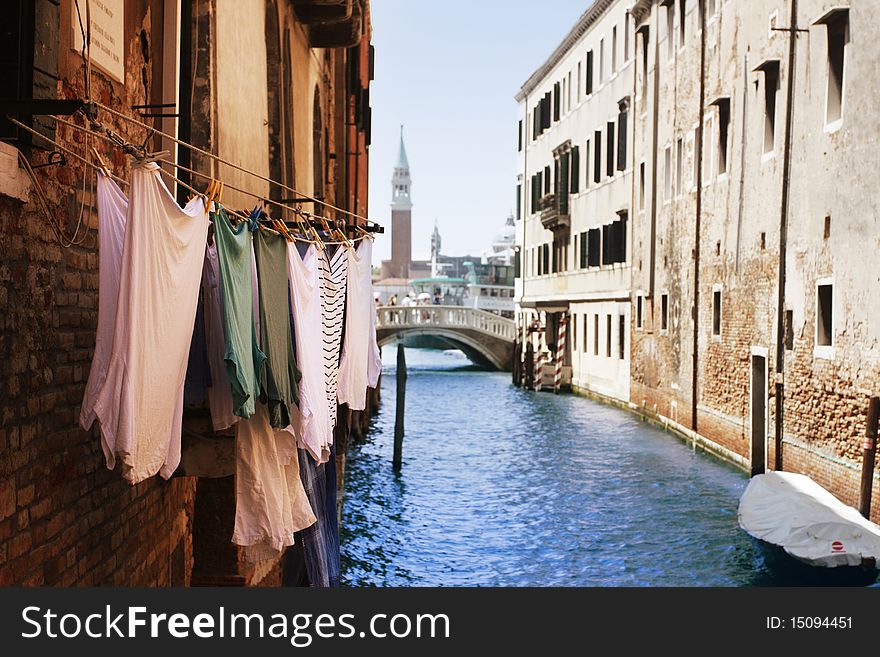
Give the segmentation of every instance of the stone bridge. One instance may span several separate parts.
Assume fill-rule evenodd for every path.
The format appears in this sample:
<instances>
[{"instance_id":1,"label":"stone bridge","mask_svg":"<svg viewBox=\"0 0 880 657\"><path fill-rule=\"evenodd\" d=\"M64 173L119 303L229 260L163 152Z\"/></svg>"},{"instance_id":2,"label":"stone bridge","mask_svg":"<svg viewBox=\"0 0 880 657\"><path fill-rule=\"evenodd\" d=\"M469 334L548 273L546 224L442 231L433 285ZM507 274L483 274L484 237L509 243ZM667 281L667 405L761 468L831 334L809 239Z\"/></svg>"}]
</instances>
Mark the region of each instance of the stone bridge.
<instances>
[{"instance_id":1,"label":"stone bridge","mask_svg":"<svg viewBox=\"0 0 880 657\"><path fill-rule=\"evenodd\" d=\"M379 346L414 335L432 336L441 339L453 348L461 349L471 361L490 369L510 371L516 335L515 322L490 312L472 308L453 306L426 305L409 307L393 306L384 306L377 309L377 338Z\"/></svg>"}]
</instances>

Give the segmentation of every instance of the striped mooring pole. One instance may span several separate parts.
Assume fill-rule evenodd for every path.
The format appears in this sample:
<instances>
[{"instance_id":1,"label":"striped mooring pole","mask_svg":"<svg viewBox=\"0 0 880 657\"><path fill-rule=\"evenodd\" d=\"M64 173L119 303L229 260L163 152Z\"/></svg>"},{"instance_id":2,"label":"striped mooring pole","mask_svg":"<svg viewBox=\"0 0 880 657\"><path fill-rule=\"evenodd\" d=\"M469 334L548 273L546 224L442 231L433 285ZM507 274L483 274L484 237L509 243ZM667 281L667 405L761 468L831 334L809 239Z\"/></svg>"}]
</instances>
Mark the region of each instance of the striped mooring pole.
<instances>
[{"instance_id":1,"label":"striped mooring pole","mask_svg":"<svg viewBox=\"0 0 880 657\"><path fill-rule=\"evenodd\" d=\"M536 391L542 391L543 366L542 332L538 331L537 334L537 345L534 358L534 382L533 389Z\"/></svg>"},{"instance_id":2,"label":"striped mooring pole","mask_svg":"<svg viewBox=\"0 0 880 657\"><path fill-rule=\"evenodd\" d=\"M559 325L555 361L554 386L554 392L557 393L561 390L562 376L564 362L567 330L567 314L562 314L559 321Z\"/></svg>"}]
</instances>

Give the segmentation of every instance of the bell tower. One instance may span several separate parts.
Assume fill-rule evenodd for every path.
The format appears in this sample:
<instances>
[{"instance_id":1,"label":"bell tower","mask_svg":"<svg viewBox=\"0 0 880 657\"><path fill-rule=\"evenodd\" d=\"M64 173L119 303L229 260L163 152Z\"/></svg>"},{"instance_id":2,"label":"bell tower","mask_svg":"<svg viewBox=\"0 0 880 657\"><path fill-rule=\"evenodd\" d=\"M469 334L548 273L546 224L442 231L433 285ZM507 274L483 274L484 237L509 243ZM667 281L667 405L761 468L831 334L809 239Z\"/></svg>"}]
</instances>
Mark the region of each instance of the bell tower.
<instances>
[{"instance_id":1,"label":"bell tower","mask_svg":"<svg viewBox=\"0 0 880 657\"><path fill-rule=\"evenodd\" d=\"M391 208L392 212L391 223L392 255L389 270L390 276L400 278L409 278L412 261L412 225L411 176L403 136L403 126L401 125L400 139L398 157L392 174L392 199Z\"/></svg>"}]
</instances>

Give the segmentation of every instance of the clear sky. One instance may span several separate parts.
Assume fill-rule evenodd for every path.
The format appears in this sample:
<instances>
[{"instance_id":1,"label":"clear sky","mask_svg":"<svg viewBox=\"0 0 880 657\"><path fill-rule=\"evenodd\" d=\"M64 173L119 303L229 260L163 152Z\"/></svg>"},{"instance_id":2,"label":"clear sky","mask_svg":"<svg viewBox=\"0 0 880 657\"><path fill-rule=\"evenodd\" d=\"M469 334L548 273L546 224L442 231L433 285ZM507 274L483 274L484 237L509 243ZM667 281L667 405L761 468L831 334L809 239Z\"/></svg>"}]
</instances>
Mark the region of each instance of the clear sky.
<instances>
[{"instance_id":1,"label":"clear sky","mask_svg":"<svg viewBox=\"0 0 880 657\"><path fill-rule=\"evenodd\" d=\"M436 218L442 238L442 252L452 255L479 254L488 249L493 236L501 229L509 212L515 210L517 106L514 96L530 74L542 64L593 0L371 0L376 76L371 88L372 120L372 143L370 149L370 218L386 226L387 234L375 242L374 264L390 256L390 222L391 176L398 149L400 125L404 124L404 137L413 180L413 254L416 260L430 256L430 235Z\"/></svg>"}]
</instances>

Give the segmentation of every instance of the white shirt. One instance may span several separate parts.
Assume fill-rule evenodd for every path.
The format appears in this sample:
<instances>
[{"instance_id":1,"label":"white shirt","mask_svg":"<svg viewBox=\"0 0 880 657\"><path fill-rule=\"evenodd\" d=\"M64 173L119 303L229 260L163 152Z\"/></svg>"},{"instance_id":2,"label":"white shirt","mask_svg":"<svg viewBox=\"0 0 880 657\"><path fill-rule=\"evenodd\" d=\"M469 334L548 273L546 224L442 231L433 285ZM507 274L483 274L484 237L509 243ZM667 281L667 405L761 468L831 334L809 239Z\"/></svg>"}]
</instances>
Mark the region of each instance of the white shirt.
<instances>
[{"instance_id":1,"label":"white shirt","mask_svg":"<svg viewBox=\"0 0 880 657\"><path fill-rule=\"evenodd\" d=\"M112 355L113 337L117 311L117 301L120 282L128 199L114 181L99 172L97 183L97 207L99 226L99 285L98 316L95 349L80 413L80 425L87 431L95 420L94 406L97 395L104 384ZM108 460L113 457L107 453L107 446L102 439L102 447Z\"/></svg>"},{"instance_id":2,"label":"white shirt","mask_svg":"<svg viewBox=\"0 0 880 657\"><path fill-rule=\"evenodd\" d=\"M347 404L351 410L364 410L366 403L366 387L376 387L381 370L381 358L376 339L376 313L373 294L371 264L372 256L372 241L364 238L356 248L348 251L348 267L347 294L344 340L339 370L338 400L340 404Z\"/></svg>"},{"instance_id":3,"label":"white shirt","mask_svg":"<svg viewBox=\"0 0 880 657\"><path fill-rule=\"evenodd\" d=\"M122 475L133 484L157 474L169 478L179 464L184 381L198 298L209 221L203 200L197 196L183 210L178 206L162 180L156 162L133 166L112 355L106 379L97 397L94 411L100 422L108 468L114 468L117 457L122 461Z\"/></svg>"}]
</instances>

